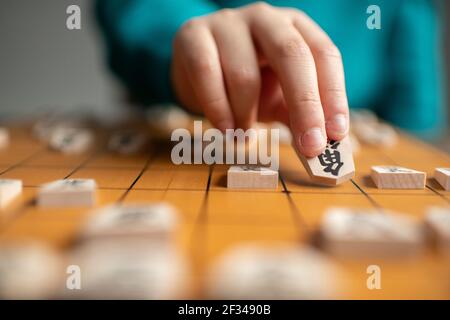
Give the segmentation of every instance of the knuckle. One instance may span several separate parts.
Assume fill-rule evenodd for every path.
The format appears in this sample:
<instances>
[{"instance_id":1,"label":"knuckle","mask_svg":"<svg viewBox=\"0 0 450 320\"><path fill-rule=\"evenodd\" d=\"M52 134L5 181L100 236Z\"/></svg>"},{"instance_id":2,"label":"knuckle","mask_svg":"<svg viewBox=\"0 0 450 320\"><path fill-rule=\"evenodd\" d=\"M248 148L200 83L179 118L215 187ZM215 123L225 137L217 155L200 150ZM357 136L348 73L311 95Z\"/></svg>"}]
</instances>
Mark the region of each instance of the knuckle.
<instances>
[{"instance_id":1,"label":"knuckle","mask_svg":"<svg viewBox=\"0 0 450 320\"><path fill-rule=\"evenodd\" d=\"M303 107L306 105L311 107L315 109L321 104L320 98L318 94L318 93L313 90L309 90L301 92L295 97L296 104L297 103Z\"/></svg>"},{"instance_id":2,"label":"knuckle","mask_svg":"<svg viewBox=\"0 0 450 320\"><path fill-rule=\"evenodd\" d=\"M223 112L221 112L223 106L227 104L227 101L225 97L219 96L214 96L206 99L204 102L205 109L214 114L216 118L219 117L223 117Z\"/></svg>"},{"instance_id":3,"label":"knuckle","mask_svg":"<svg viewBox=\"0 0 450 320\"><path fill-rule=\"evenodd\" d=\"M300 37L296 36L292 36L282 40L275 44L275 49L278 56L288 58L301 57L310 54L310 50L304 41Z\"/></svg>"},{"instance_id":4,"label":"knuckle","mask_svg":"<svg viewBox=\"0 0 450 320\"><path fill-rule=\"evenodd\" d=\"M322 45L315 49L316 54L319 58L323 59L327 59L340 60L342 59L341 53L337 46L331 43L331 44Z\"/></svg>"},{"instance_id":5,"label":"knuckle","mask_svg":"<svg viewBox=\"0 0 450 320\"><path fill-rule=\"evenodd\" d=\"M263 1L258 1L252 5L252 8L254 8L254 10L260 14L266 13L272 9L272 8L270 5Z\"/></svg>"},{"instance_id":6,"label":"knuckle","mask_svg":"<svg viewBox=\"0 0 450 320\"><path fill-rule=\"evenodd\" d=\"M203 25L203 22L198 18L193 18L183 23L183 24L180 28L178 33L180 34L178 35L184 36L190 34L199 28Z\"/></svg>"},{"instance_id":7,"label":"knuckle","mask_svg":"<svg viewBox=\"0 0 450 320\"><path fill-rule=\"evenodd\" d=\"M341 100L345 98L346 96L345 88L343 86L336 84L331 84L325 89L326 93L331 94L337 99L335 100Z\"/></svg>"},{"instance_id":8,"label":"knuckle","mask_svg":"<svg viewBox=\"0 0 450 320\"><path fill-rule=\"evenodd\" d=\"M238 87L247 87L252 86L250 87L256 86L259 80L259 75L255 72L251 71L249 68L243 67L235 67L230 69L230 77L233 83Z\"/></svg>"},{"instance_id":9,"label":"knuckle","mask_svg":"<svg viewBox=\"0 0 450 320\"><path fill-rule=\"evenodd\" d=\"M210 74L214 72L216 68L215 64L212 58L210 58L204 55L198 55L198 56L188 59L188 63L192 69L193 73L200 74Z\"/></svg>"},{"instance_id":10,"label":"knuckle","mask_svg":"<svg viewBox=\"0 0 450 320\"><path fill-rule=\"evenodd\" d=\"M229 20L233 19L236 17L237 13L236 11L232 9L227 8L225 9L220 10L215 14L218 16L224 19Z\"/></svg>"},{"instance_id":11,"label":"knuckle","mask_svg":"<svg viewBox=\"0 0 450 320\"><path fill-rule=\"evenodd\" d=\"M298 20L300 21L306 17L308 17L307 14L300 10L295 8L286 8L285 11L286 12L291 15L291 17L295 20L293 21Z\"/></svg>"}]
</instances>

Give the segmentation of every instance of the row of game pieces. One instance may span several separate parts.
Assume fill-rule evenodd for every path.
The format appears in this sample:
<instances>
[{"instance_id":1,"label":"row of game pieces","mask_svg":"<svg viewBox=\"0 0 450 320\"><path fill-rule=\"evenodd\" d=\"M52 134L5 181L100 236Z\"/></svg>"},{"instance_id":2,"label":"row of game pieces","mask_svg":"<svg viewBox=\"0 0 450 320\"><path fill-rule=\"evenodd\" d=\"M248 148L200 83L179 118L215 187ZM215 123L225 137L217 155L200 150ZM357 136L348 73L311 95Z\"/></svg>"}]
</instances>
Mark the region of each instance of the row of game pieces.
<instances>
[{"instance_id":1,"label":"row of game pieces","mask_svg":"<svg viewBox=\"0 0 450 320\"><path fill-rule=\"evenodd\" d=\"M173 240L177 230L178 216L177 210L165 203L109 206L92 213L76 239L76 247L63 257L39 247L28 247L6 246L0 249L0 298L43 298L134 299L169 299L186 297L189 284L189 264L177 250ZM270 247L252 244L232 248L216 261L206 275L206 294L208 298L257 299L318 299L335 298L340 285L337 281L341 278L339 267L326 253L346 258L365 257L403 258L420 254L428 240L436 244L437 249L445 255L450 254L450 208L429 208L423 223L397 213L367 209L332 208L324 214L319 231L319 250L312 246L281 245ZM77 291L76 271L81 277L80 287Z\"/></svg>"},{"instance_id":2,"label":"row of game pieces","mask_svg":"<svg viewBox=\"0 0 450 320\"><path fill-rule=\"evenodd\" d=\"M174 239L179 217L176 209L165 203L154 203L150 204L133 204L108 206L92 212L73 242L75 246L62 255L39 245L13 244L0 246L0 298L15 298L24 299L44 298L131 299L172 299L181 298L187 273L187 264L176 246Z\"/></svg>"},{"instance_id":3,"label":"row of game pieces","mask_svg":"<svg viewBox=\"0 0 450 320\"><path fill-rule=\"evenodd\" d=\"M53 150L66 154L77 154L86 152L90 148L95 145L95 136L92 129L73 127L59 123L56 127L48 128L49 131L44 133L41 128L36 135L41 142L45 142ZM108 150L119 154L128 155L139 153L145 148L149 140L147 135L137 130L120 130L111 134L107 144ZM10 142L10 136L7 128L0 128L0 149L8 148Z\"/></svg>"},{"instance_id":4,"label":"row of game pieces","mask_svg":"<svg viewBox=\"0 0 450 320\"><path fill-rule=\"evenodd\" d=\"M91 127L105 127L102 123L94 119L72 115L66 115L58 113L50 113L42 117L32 126L32 133L35 138L48 144L52 149L67 153L80 153L88 149L94 142L94 132ZM109 145L112 150L119 149L119 153L135 153L149 137L169 139L173 130L180 128L190 129L195 118L191 116L175 105L149 107L145 117L148 128L145 133L134 130L119 130L110 140ZM350 139L354 153L359 151L359 141L365 144L383 146L393 146L397 140L396 131L386 123L380 122L376 115L371 111L362 109L351 111L351 128ZM278 129L280 134L280 143L285 144L292 144L292 134L287 126L279 122L267 123L269 124L258 123L254 128ZM0 128L0 148L9 144L8 132L6 128ZM125 150L121 151L123 145Z\"/></svg>"},{"instance_id":5,"label":"row of game pieces","mask_svg":"<svg viewBox=\"0 0 450 320\"><path fill-rule=\"evenodd\" d=\"M42 185L38 191L37 202L38 206L93 206L95 203L97 186L95 180L91 179L63 179ZM279 176L278 171L266 167L250 166L231 166L227 173L227 187L230 189L277 189ZM373 166L371 174L372 180L379 189L421 189L425 188L426 180L426 173L406 168L393 166ZM0 179L0 208L6 207L11 202L22 193L22 181L17 179ZM444 190L450 190L450 168L436 168L434 177Z\"/></svg>"},{"instance_id":6,"label":"row of game pieces","mask_svg":"<svg viewBox=\"0 0 450 320\"><path fill-rule=\"evenodd\" d=\"M371 177L375 185L380 189L424 189L426 185L426 173L407 168L396 166L373 166L371 172ZM266 167L250 166L231 166L227 173L227 187L232 189L236 188L241 189L276 189L278 186L278 171ZM434 179L441 185L444 190L450 191L450 168L435 168Z\"/></svg>"}]
</instances>

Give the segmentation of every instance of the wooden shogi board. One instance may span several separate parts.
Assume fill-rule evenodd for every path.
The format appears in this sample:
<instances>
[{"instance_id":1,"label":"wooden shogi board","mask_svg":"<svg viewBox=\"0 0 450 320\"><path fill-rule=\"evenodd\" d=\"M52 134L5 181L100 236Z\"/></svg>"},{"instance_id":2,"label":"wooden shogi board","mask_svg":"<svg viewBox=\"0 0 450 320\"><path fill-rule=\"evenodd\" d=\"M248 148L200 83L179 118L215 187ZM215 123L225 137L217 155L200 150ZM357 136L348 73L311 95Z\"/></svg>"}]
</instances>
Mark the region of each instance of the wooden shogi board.
<instances>
[{"instance_id":1,"label":"wooden shogi board","mask_svg":"<svg viewBox=\"0 0 450 320\"><path fill-rule=\"evenodd\" d=\"M364 146L355 157L356 175L351 181L335 187L322 187L310 184L306 172L291 146L282 146L280 150L280 176L278 190L227 190L226 185L227 165L173 165L170 160L170 147L155 146L147 153L135 156L119 156L106 151L106 139L100 139L90 151L80 155L65 155L51 150L30 137L30 124L14 124L9 127L11 135L10 147L0 151L0 178L22 179L24 187L22 195L0 213L0 244L32 239L41 241L62 252L70 250L82 224L88 219L92 209L43 209L35 206L35 196L40 184L62 178L94 178L98 185L98 206L116 203L132 203L165 201L175 206L181 214L181 225L176 235L177 247L186 256L191 267L189 276L190 284L188 298L205 298L205 276L216 259L233 246L249 243L258 243L269 246L276 243L300 244L306 242L317 229L323 213L328 207L339 206L393 209L421 219L429 206L450 206L450 192L444 191L432 178L435 167L449 167L450 156L401 133L398 144L390 149ZM339 290L344 298L382 299L439 298L450 298L450 259L429 249L423 256L406 259L348 259L330 257L345 273L345 285ZM428 172L427 187L422 190L378 190L370 179L371 165L397 165ZM366 285L368 265L380 265L382 272L382 290L369 290ZM99 131L98 136L106 136Z\"/></svg>"}]
</instances>

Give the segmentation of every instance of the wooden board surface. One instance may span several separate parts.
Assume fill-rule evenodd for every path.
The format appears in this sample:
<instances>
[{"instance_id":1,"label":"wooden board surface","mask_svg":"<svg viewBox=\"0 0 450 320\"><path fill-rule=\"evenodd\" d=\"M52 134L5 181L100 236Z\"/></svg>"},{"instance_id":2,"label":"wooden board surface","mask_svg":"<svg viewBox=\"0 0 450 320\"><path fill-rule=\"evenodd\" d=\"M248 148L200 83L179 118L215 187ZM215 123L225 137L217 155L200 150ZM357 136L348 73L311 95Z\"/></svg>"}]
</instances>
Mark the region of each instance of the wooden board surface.
<instances>
[{"instance_id":1,"label":"wooden board surface","mask_svg":"<svg viewBox=\"0 0 450 320\"><path fill-rule=\"evenodd\" d=\"M351 181L335 187L317 186L311 183L306 172L291 146L282 146L280 150L280 180L277 190L230 190L226 188L227 165L175 165L170 162L170 148L153 147L150 152L129 157L116 155L106 151L106 143L97 144L95 148L82 155L63 155L32 139L28 125L15 125L10 127L11 143L8 148L0 151L0 178L23 179L24 193L10 206L0 212L0 244L29 240L41 241L63 253L71 249L80 228L92 212L92 209L54 209L38 208L34 203L39 184L62 178L93 178L98 184L98 207L109 204L167 201L178 209L181 215L181 224L175 237L180 251L187 257L190 266L188 298L206 298L204 289L206 274L216 259L235 246L250 243L260 243L268 246L279 243L295 245L308 242L317 229L324 211L329 207L344 206L391 209L422 219L428 206L450 206L450 191L445 191L432 178L435 167L450 167L450 156L401 133L397 146L385 149L364 145L355 158L356 175ZM431 298L450 299L450 258L438 254L429 247L423 255L406 260L358 259L346 259L330 257L343 271L344 285L338 290L344 298L390 299ZM426 188L422 190L388 190L377 189L370 178L370 168L374 165L396 165L426 172L428 176ZM382 269L382 290L369 290L366 285L367 266L377 264Z\"/></svg>"}]
</instances>

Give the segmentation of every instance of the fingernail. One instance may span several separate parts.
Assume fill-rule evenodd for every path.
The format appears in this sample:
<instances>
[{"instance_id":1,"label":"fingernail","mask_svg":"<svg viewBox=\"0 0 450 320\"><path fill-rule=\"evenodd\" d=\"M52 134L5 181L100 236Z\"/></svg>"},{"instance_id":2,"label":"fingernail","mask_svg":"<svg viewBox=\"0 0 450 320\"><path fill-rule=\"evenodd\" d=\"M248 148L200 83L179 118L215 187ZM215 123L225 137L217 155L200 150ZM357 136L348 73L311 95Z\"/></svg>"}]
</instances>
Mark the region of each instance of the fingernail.
<instances>
[{"instance_id":1,"label":"fingernail","mask_svg":"<svg viewBox=\"0 0 450 320\"><path fill-rule=\"evenodd\" d=\"M331 120L327 121L326 124L327 130L333 131L333 132L341 134L346 134L348 130L348 123L347 118L344 114L339 114L334 116Z\"/></svg>"},{"instance_id":2,"label":"fingernail","mask_svg":"<svg viewBox=\"0 0 450 320\"><path fill-rule=\"evenodd\" d=\"M316 149L323 147L326 145L326 140L323 134L321 129L317 127L310 129L303 134L300 140L300 143L302 147L304 147Z\"/></svg>"}]
</instances>

